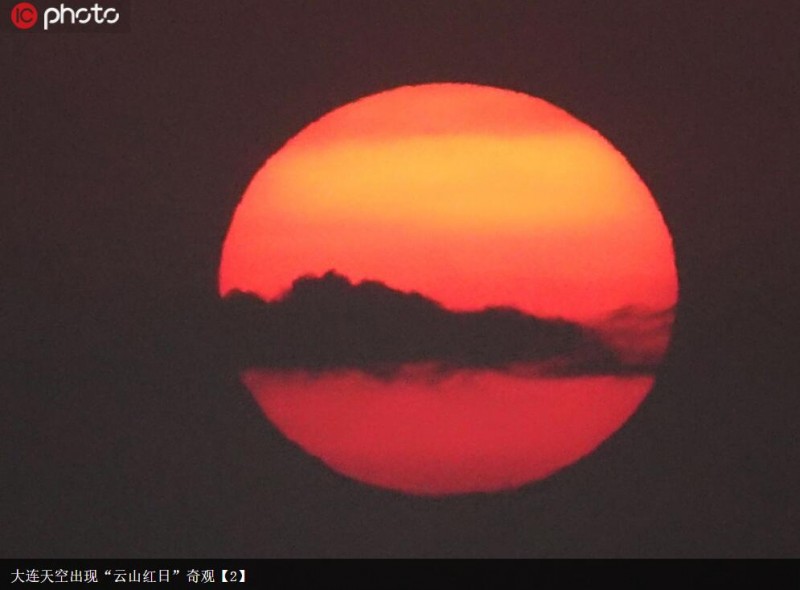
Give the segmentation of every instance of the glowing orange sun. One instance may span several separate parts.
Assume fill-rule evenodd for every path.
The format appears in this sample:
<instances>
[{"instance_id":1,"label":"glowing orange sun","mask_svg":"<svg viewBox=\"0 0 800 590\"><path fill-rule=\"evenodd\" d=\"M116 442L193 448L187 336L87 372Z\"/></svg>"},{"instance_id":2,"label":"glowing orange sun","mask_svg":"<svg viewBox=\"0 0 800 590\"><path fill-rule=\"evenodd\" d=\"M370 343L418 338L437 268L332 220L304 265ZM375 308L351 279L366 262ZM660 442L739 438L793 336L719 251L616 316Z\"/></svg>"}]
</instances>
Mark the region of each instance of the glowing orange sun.
<instances>
[{"instance_id":1,"label":"glowing orange sun","mask_svg":"<svg viewBox=\"0 0 800 590\"><path fill-rule=\"evenodd\" d=\"M627 420L650 390L668 342L678 291L671 238L651 193L621 153L594 130L549 102L520 93L479 85L443 83L401 87L354 101L319 118L288 141L255 175L236 210L223 247L218 289L223 297L245 292L266 303L264 310L303 309L303 321L314 315L320 332L301 332L316 358L346 359L320 367L306 362L302 342L281 358L282 336L295 341L302 330L287 320L281 324L271 345L283 364L254 362L242 367L242 379L270 420L292 441L337 471L364 482L416 494L447 494L508 489L542 478L588 454ZM488 315L477 313L488 308L510 309L506 325L568 330L570 337L556 349L552 337L536 335L537 352L513 351L513 363L490 353L501 346L445 341L439 348L452 356L427 357L413 346L395 355L391 376L378 375L359 354L347 355L349 321L358 322L359 335L392 349L393 334L373 334L375 324L358 319L370 293L398 303L397 315L422 299L440 323L408 327L419 332L437 325L478 325L468 334L481 342L511 342ZM340 300L363 302L348 308L346 319L328 317L340 307L318 302L292 308L303 284L322 293L335 283ZM410 342L402 316L396 323L397 341ZM493 362L473 361L486 346ZM334 352L316 351L328 342L341 343ZM590 347L596 356L604 362L585 363ZM444 371L441 364L468 350Z\"/></svg>"}]
</instances>

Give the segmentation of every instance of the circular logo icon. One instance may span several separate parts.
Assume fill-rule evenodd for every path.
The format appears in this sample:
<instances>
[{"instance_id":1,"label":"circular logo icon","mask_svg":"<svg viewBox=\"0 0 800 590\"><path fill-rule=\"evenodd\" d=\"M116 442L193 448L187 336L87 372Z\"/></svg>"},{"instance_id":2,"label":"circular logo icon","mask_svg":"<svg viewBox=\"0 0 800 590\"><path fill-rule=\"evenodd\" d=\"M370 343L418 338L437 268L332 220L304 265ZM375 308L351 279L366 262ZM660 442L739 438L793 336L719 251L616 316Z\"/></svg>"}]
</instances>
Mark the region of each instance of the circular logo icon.
<instances>
[{"instance_id":1,"label":"circular logo icon","mask_svg":"<svg viewBox=\"0 0 800 590\"><path fill-rule=\"evenodd\" d=\"M14 6L11 11L11 22L19 29L26 30L32 28L36 23L38 19L38 11L31 3L25 2L21 2Z\"/></svg>"}]
</instances>

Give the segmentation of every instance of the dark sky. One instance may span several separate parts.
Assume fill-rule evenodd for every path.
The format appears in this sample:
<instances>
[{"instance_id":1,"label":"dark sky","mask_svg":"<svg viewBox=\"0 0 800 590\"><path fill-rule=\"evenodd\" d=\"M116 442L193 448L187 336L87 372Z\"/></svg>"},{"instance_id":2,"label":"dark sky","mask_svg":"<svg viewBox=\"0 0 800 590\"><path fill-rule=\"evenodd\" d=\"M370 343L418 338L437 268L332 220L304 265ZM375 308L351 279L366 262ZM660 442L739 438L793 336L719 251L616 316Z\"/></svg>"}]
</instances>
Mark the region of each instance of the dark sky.
<instances>
[{"instance_id":1,"label":"dark sky","mask_svg":"<svg viewBox=\"0 0 800 590\"><path fill-rule=\"evenodd\" d=\"M794 2L265 2L137 2L129 34L36 34L0 32L0 240L3 250L2 367L0 553L2 557L197 556L800 556L800 482L797 239L800 204L796 141L800 124L799 10ZM551 101L602 132L631 162L658 200L675 240L681 287L674 344L653 394L630 422L595 454L541 484L499 495L430 500L371 489L332 473L280 437L226 367L216 361L216 274L222 239L244 185L265 158L312 119L352 99L403 84L432 81L475 82L523 91Z\"/></svg>"}]
</instances>

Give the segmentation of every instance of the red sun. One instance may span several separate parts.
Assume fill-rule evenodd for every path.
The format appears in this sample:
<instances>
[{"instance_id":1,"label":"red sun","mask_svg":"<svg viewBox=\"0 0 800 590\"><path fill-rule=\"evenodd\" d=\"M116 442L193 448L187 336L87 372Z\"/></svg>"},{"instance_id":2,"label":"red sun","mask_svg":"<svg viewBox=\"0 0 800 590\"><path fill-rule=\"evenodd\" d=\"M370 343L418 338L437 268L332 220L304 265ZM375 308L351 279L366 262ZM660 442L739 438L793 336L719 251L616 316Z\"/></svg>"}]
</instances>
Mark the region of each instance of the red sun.
<instances>
[{"instance_id":1,"label":"red sun","mask_svg":"<svg viewBox=\"0 0 800 590\"><path fill-rule=\"evenodd\" d=\"M348 103L310 124L267 160L245 191L225 239L219 275L219 294L250 293L269 303L288 298L298 277L320 277L331 270L347 278L355 290L363 281L378 282L397 293L416 293L440 305L442 314L463 319L464 313L499 307L550 323L557 318L594 339L615 362L571 373L507 370L507 366L461 364L458 370L434 371L427 359L411 353L389 380L351 363L321 371L298 366L243 366L242 379L269 419L291 440L335 470L363 482L415 494L436 495L508 489L540 479L590 453L628 419L653 386L654 370L667 347L678 290L671 238L651 193L621 153L593 129L547 101L512 91L476 85L442 83L397 88ZM288 340L294 335L291 324L282 324ZM314 334L307 337L308 349L315 349Z\"/></svg>"}]
</instances>

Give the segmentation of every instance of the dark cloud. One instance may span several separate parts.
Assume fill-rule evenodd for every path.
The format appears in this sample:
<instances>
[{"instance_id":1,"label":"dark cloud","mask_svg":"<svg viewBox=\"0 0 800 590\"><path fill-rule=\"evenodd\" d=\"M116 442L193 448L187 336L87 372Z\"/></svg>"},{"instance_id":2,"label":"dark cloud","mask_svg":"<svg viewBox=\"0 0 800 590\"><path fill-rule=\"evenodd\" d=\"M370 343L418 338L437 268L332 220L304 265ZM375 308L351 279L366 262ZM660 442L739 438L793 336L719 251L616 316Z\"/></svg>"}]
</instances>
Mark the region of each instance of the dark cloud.
<instances>
[{"instance_id":1,"label":"dark cloud","mask_svg":"<svg viewBox=\"0 0 800 590\"><path fill-rule=\"evenodd\" d=\"M654 370L662 362L667 350L675 317L675 307L660 310L629 306L620 309L601 320L589 326L607 345L614 349L621 364L626 367Z\"/></svg>"},{"instance_id":2,"label":"dark cloud","mask_svg":"<svg viewBox=\"0 0 800 590\"><path fill-rule=\"evenodd\" d=\"M542 319L508 307L490 307L479 311L455 312L416 292L407 293L395 290L378 281L366 281L355 284L332 270L321 277L305 276L295 280L290 290L274 301L265 301L250 293L232 292L225 300L225 320L230 340L228 347L239 367L258 367L279 369L302 369L314 372L339 369L357 369L391 378L404 364L428 363L443 372L462 369L490 369L563 376L590 374L626 374L649 373L655 368L650 357L624 359L604 338L601 330L558 319Z\"/></svg>"}]
</instances>

